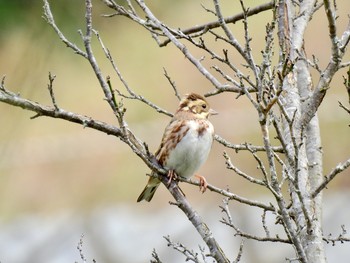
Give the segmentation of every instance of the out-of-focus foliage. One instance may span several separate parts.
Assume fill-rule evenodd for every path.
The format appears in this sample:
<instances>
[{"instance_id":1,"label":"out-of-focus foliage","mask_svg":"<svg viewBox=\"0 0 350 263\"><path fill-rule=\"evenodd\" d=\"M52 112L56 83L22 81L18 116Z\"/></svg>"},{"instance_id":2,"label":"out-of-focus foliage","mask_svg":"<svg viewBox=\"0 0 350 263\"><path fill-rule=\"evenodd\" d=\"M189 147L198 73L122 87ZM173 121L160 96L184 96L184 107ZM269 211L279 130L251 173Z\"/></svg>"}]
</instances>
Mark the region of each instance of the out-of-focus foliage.
<instances>
[{"instance_id":1,"label":"out-of-focus foliage","mask_svg":"<svg viewBox=\"0 0 350 263\"><path fill-rule=\"evenodd\" d=\"M43 1L39 0L0 0L0 42L3 42L6 34L15 30L21 30L30 27L33 29L42 28L46 26L46 25L43 19L41 24L39 19L37 18L41 16ZM55 13L55 18L62 28L73 27L77 22L82 20L81 13L78 11L84 12L83 1L79 0L61 0L57 1L51 1L50 4Z\"/></svg>"}]
</instances>

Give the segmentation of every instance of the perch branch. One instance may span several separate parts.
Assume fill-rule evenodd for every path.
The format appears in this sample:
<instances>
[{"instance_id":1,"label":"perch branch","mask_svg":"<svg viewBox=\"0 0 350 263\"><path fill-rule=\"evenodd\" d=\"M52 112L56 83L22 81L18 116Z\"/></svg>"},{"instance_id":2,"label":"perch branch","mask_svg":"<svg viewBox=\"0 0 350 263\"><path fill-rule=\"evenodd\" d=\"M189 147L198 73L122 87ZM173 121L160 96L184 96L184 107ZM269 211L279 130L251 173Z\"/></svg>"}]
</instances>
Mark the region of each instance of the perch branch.
<instances>
[{"instance_id":1,"label":"perch branch","mask_svg":"<svg viewBox=\"0 0 350 263\"><path fill-rule=\"evenodd\" d=\"M265 210L272 211L276 211L276 208L270 203L271 204L266 204L261 202L239 196L227 190L222 189L217 187L210 184L208 184L207 189L208 189L213 192L215 192L225 197L227 197L231 200L234 200L241 203L251 206L257 207ZM193 185L200 186L200 183L191 179L181 178L178 179L182 182L186 182Z\"/></svg>"}]
</instances>

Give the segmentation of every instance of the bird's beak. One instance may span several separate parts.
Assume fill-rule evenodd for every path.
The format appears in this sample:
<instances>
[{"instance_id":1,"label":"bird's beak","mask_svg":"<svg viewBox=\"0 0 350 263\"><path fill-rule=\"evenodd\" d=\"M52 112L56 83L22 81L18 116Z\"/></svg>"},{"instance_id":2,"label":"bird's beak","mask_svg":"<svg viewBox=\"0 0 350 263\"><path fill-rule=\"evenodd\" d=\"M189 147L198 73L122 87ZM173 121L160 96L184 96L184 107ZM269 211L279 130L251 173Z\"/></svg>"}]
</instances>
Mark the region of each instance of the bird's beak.
<instances>
[{"instance_id":1,"label":"bird's beak","mask_svg":"<svg viewBox=\"0 0 350 263\"><path fill-rule=\"evenodd\" d=\"M218 112L212 109L210 109L209 112L210 115L218 115Z\"/></svg>"}]
</instances>

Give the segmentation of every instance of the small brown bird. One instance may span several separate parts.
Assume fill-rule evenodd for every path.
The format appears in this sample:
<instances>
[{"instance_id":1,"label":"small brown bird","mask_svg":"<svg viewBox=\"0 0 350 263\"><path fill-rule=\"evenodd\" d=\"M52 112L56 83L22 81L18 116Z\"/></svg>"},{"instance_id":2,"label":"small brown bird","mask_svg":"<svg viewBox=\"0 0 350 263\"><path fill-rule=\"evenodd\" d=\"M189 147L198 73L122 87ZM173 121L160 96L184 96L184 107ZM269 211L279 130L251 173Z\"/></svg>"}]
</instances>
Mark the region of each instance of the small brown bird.
<instances>
[{"instance_id":1,"label":"small brown bird","mask_svg":"<svg viewBox=\"0 0 350 263\"><path fill-rule=\"evenodd\" d=\"M163 167L169 171L168 176L170 181L177 176L185 178L190 178L206 160L209 154L212 145L214 133L214 129L207 117L218 113L211 109L205 98L195 93L188 94L181 100L178 108L172 119L166 128L159 148L155 154L157 160ZM143 191L138 198L137 202L144 200L149 202L153 197L156 190L161 182L156 177L151 177ZM207 184L204 177L196 175L200 181L200 189L203 193L207 188Z\"/></svg>"}]
</instances>

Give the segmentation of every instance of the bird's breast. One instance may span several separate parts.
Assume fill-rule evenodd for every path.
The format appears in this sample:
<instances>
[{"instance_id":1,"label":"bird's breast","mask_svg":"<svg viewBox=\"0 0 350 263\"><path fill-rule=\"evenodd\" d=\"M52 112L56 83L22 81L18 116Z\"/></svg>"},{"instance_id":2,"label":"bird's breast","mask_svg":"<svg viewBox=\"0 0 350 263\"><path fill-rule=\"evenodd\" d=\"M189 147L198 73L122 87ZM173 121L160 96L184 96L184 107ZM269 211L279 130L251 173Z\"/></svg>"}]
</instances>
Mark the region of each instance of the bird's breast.
<instances>
[{"instance_id":1,"label":"bird's breast","mask_svg":"<svg viewBox=\"0 0 350 263\"><path fill-rule=\"evenodd\" d=\"M183 137L177 144L175 148L170 152L168 157L165 163L165 167L169 169L173 169L179 176L188 178L192 176L206 160L209 154L212 145L213 137L214 130L212 125L209 121L205 120L191 120L187 122L188 128L186 133Z\"/></svg>"}]
</instances>

